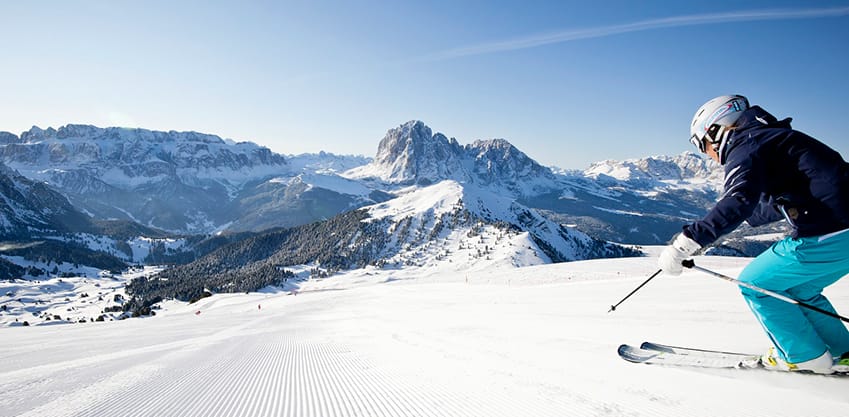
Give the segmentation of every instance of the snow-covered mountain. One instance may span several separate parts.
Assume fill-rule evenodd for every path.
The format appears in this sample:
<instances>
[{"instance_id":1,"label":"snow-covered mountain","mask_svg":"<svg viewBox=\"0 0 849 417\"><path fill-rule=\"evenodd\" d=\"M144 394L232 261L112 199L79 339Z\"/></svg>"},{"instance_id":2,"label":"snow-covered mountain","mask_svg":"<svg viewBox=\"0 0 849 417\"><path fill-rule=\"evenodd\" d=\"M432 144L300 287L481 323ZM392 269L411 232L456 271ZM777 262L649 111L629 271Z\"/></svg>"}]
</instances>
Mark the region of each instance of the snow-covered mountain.
<instances>
[{"instance_id":1,"label":"snow-covered mountain","mask_svg":"<svg viewBox=\"0 0 849 417\"><path fill-rule=\"evenodd\" d=\"M291 167L293 172L313 172L325 174L340 173L369 163L374 159L360 155L339 155L323 151L316 154L287 155L287 162Z\"/></svg>"},{"instance_id":2,"label":"snow-covered mountain","mask_svg":"<svg viewBox=\"0 0 849 417\"><path fill-rule=\"evenodd\" d=\"M711 189L716 190L717 186L721 184L724 175L721 166L713 161L699 156L689 151L677 156L659 156L621 161L609 160L594 163L581 174L585 177L592 178L604 183L613 183L618 182L625 183L638 190L647 191L677 186L682 187Z\"/></svg>"},{"instance_id":3,"label":"snow-covered mountain","mask_svg":"<svg viewBox=\"0 0 849 417\"><path fill-rule=\"evenodd\" d=\"M268 149L248 142L229 143L217 136L193 132L164 132L141 129L113 128L102 128L86 125L67 125L57 129L49 128L45 130L35 127L21 135L18 141L8 137L0 155L14 168L24 173L45 180L60 177L64 171L83 169L113 186L140 186L160 183L164 178L175 178L186 185L202 187L215 182L230 190L242 183L255 178L278 173L286 169L286 159Z\"/></svg>"},{"instance_id":4,"label":"snow-covered mountain","mask_svg":"<svg viewBox=\"0 0 849 417\"><path fill-rule=\"evenodd\" d=\"M407 187L400 197L336 216L328 220L291 229L270 231L223 247L189 264L172 268L149 280L137 280L127 288L133 298L130 304L134 309L146 308L161 299L174 298L187 300L199 296L203 287L218 292L252 291L267 285L280 284L287 276L285 270L309 267L328 273L371 266L383 269L400 269L410 267L442 267L457 270L476 270L498 265L517 267L566 261L641 255L641 251L592 238L581 232L555 223L512 198L452 180L445 180L432 185Z\"/></svg>"},{"instance_id":5,"label":"snow-covered mountain","mask_svg":"<svg viewBox=\"0 0 849 417\"><path fill-rule=\"evenodd\" d=\"M286 157L249 142L236 142L213 135L191 132L164 132L141 129L105 128L83 125L67 125L58 129L34 127L18 136L4 132L0 137L0 160L33 180L46 182L63 193L80 209L97 219L124 219L178 233L208 233L225 229L233 231L258 230L274 227L298 225L330 217L344 211L386 199L382 193L361 192L362 185L354 184L351 193L344 187L325 189L317 183L341 183L338 173L369 162L370 158L324 153ZM305 183L304 179L317 179L316 184Z\"/></svg>"},{"instance_id":6,"label":"snow-covered mountain","mask_svg":"<svg viewBox=\"0 0 849 417\"><path fill-rule=\"evenodd\" d=\"M5 135L0 150L2 161L31 179L47 182L65 193L74 204L97 218L130 219L146 225L170 230L190 232L207 232L230 220L226 203L249 182L281 174L289 169L284 157L252 143L229 143L216 136L190 132L162 132L140 129L104 128L82 125L68 125L57 129L42 129L35 127L17 137Z\"/></svg>"},{"instance_id":7,"label":"snow-covered mountain","mask_svg":"<svg viewBox=\"0 0 849 417\"><path fill-rule=\"evenodd\" d=\"M386 202L365 208L373 221L389 221L388 233L393 236L394 252L389 255L407 257L410 248L421 255L422 248L416 246L426 245L431 253L449 253L456 247L464 248L485 242L483 255L492 250L499 250L502 256L492 256L500 260L509 259L514 266L525 266L534 264L633 255L637 254L621 247L594 239L577 230L566 228L545 218L534 210L517 203L515 199L490 192L481 188L465 186L452 180L446 180L430 186L419 188L400 197ZM463 243L466 238L480 236L485 229L490 236L502 236L494 241L489 238L471 239L471 243ZM400 230L416 230L415 234L396 234Z\"/></svg>"},{"instance_id":8,"label":"snow-covered mountain","mask_svg":"<svg viewBox=\"0 0 849 417\"><path fill-rule=\"evenodd\" d=\"M39 277L49 274L57 275L90 273L94 269L113 271L126 268L126 262L142 262L155 247L162 245L161 232L122 221L100 221L93 219L79 211L61 194L45 183L31 180L0 163L0 257L0 280L25 277Z\"/></svg>"},{"instance_id":9,"label":"snow-covered mountain","mask_svg":"<svg viewBox=\"0 0 849 417\"><path fill-rule=\"evenodd\" d=\"M679 230L682 224L700 216L715 200L721 187L723 174L720 166L693 153L686 153L672 157L663 156L623 161L604 161L593 164L585 171L563 171L544 167L503 139L478 140L468 145L463 145L441 133L435 133L421 121L411 121L389 130L381 141L376 156L372 162L344 173L345 177L363 181L373 187L396 189L412 185L426 185L445 180L454 180L468 188L475 187L514 198L524 206L541 210L548 218L570 225L601 239L638 244L661 244Z\"/></svg>"},{"instance_id":10,"label":"snow-covered mountain","mask_svg":"<svg viewBox=\"0 0 849 417\"><path fill-rule=\"evenodd\" d=\"M78 211L65 197L42 182L34 181L22 176L0 162L0 240L14 239L43 233L82 232L92 231L93 227L90 219Z\"/></svg>"},{"instance_id":11,"label":"snow-covered mountain","mask_svg":"<svg viewBox=\"0 0 849 417\"><path fill-rule=\"evenodd\" d=\"M665 156L621 161L604 161L593 164L586 171L558 171L559 191L524 198L519 200L524 204L544 211L549 217L563 223L572 225L596 237L612 241L642 244L655 244L664 243L673 235L678 232L683 224L701 217L716 200L722 188L723 171L720 166L693 153L685 153L672 157Z\"/></svg>"},{"instance_id":12,"label":"snow-covered mountain","mask_svg":"<svg viewBox=\"0 0 849 417\"><path fill-rule=\"evenodd\" d=\"M613 241L642 244L663 242L680 228L681 223L699 216L716 197L721 175L720 169L694 154L623 161L602 161L583 171L557 171L544 167L504 139L477 140L465 146L441 133L435 133L423 122L414 120L389 130L379 143L375 158L336 155L328 153L284 157L252 143L237 143L214 136L191 132L160 132L144 130L70 125L55 130L34 128L18 137L11 134L0 135L0 159L30 178L47 182L65 194L73 204L96 219L126 219L178 233L209 233L215 231L259 231L275 227L292 227L332 217L341 213L394 198L410 186L424 186L446 180L513 198L526 207L538 209L557 222L572 225L596 237Z\"/></svg>"},{"instance_id":13,"label":"snow-covered mountain","mask_svg":"<svg viewBox=\"0 0 849 417\"><path fill-rule=\"evenodd\" d=\"M444 180L454 180L461 183L467 183L517 196L537 194L555 189L557 182L552 172L535 161L503 139L479 140L469 145L461 146L454 137L450 139L441 133L435 133L421 121L411 121L390 130L380 142L376 156L370 164L347 171L345 177L368 180L378 180L392 185L431 184Z\"/></svg>"},{"instance_id":14,"label":"snow-covered mountain","mask_svg":"<svg viewBox=\"0 0 849 417\"><path fill-rule=\"evenodd\" d=\"M370 164L349 171L347 176L353 178L375 178L387 183L396 184L429 184L442 179L467 180L468 174L463 167L463 147L453 138L449 139L441 133L433 134L431 129L420 121L410 121L396 128L390 129L379 143L376 156Z\"/></svg>"}]
</instances>

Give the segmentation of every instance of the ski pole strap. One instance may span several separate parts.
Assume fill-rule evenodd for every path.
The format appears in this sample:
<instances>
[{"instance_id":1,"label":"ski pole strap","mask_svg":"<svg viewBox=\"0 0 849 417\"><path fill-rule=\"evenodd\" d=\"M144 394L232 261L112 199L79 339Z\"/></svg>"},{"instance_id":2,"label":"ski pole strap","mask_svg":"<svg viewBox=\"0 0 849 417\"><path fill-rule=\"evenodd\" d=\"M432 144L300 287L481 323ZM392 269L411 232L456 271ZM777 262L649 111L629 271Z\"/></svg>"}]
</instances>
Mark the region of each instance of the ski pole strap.
<instances>
[{"instance_id":1,"label":"ski pole strap","mask_svg":"<svg viewBox=\"0 0 849 417\"><path fill-rule=\"evenodd\" d=\"M736 284L740 286L780 300L821 313L845 322L849 322L849 318L837 314L806 303L802 302L781 294L765 289L756 286L710 270L696 265L692 259L682 261L682 266L703 272Z\"/></svg>"}]
</instances>

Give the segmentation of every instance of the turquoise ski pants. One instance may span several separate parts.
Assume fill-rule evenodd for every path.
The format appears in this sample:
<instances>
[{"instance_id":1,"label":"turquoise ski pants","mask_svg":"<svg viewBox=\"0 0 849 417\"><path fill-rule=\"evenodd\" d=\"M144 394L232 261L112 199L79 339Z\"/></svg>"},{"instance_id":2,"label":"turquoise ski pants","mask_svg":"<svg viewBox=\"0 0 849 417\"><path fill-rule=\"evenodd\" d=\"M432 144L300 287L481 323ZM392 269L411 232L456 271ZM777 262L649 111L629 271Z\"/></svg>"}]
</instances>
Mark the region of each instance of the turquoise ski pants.
<instances>
[{"instance_id":1,"label":"turquoise ski pants","mask_svg":"<svg viewBox=\"0 0 849 417\"><path fill-rule=\"evenodd\" d=\"M822 290L849 273L849 230L819 237L793 238L788 237L774 244L745 267L740 276L740 280L831 312L837 313L826 297L822 295ZM836 357L849 350L849 331L839 319L741 287L742 293L749 306L784 360L791 363L798 363L817 358L827 351Z\"/></svg>"}]
</instances>

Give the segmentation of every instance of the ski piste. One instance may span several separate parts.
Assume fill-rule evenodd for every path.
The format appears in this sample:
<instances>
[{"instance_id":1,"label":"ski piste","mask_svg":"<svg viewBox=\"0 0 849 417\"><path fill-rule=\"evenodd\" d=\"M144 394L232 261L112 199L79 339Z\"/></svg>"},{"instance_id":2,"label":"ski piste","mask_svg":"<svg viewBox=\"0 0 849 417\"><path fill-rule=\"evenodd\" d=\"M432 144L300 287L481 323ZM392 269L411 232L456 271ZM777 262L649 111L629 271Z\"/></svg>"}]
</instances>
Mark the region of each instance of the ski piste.
<instances>
[{"instance_id":1,"label":"ski piste","mask_svg":"<svg viewBox=\"0 0 849 417\"><path fill-rule=\"evenodd\" d=\"M624 344L619 347L618 353L624 360L635 363L655 364L671 366L694 367L698 368L768 370L761 365L760 355L683 347L673 346L650 342L645 342L639 347ZM826 376L849 377L849 372L837 372ZM812 373L800 371L795 373L811 374Z\"/></svg>"}]
</instances>

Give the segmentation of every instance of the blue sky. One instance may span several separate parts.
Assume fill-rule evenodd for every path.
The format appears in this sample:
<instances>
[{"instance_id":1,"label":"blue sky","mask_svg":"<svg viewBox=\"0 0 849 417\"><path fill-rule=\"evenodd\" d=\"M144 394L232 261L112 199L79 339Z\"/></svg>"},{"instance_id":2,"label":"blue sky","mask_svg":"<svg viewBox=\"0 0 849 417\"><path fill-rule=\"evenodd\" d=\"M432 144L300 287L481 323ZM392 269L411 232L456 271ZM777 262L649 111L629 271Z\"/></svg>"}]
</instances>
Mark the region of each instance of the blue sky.
<instances>
[{"instance_id":1,"label":"blue sky","mask_svg":"<svg viewBox=\"0 0 849 417\"><path fill-rule=\"evenodd\" d=\"M690 149L687 132L692 115L703 102L717 95L740 92L778 117L794 117L794 126L824 141L849 158L849 103L849 1L496 1L313 0L268 2L234 1L3 1L0 9L0 131L21 132L35 125L45 128L74 123L167 130L193 130L256 143L285 154L323 151L373 156L385 131L415 118L465 145L478 139L505 138L542 164L584 169L594 161L677 154Z\"/></svg>"}]
</instances>

